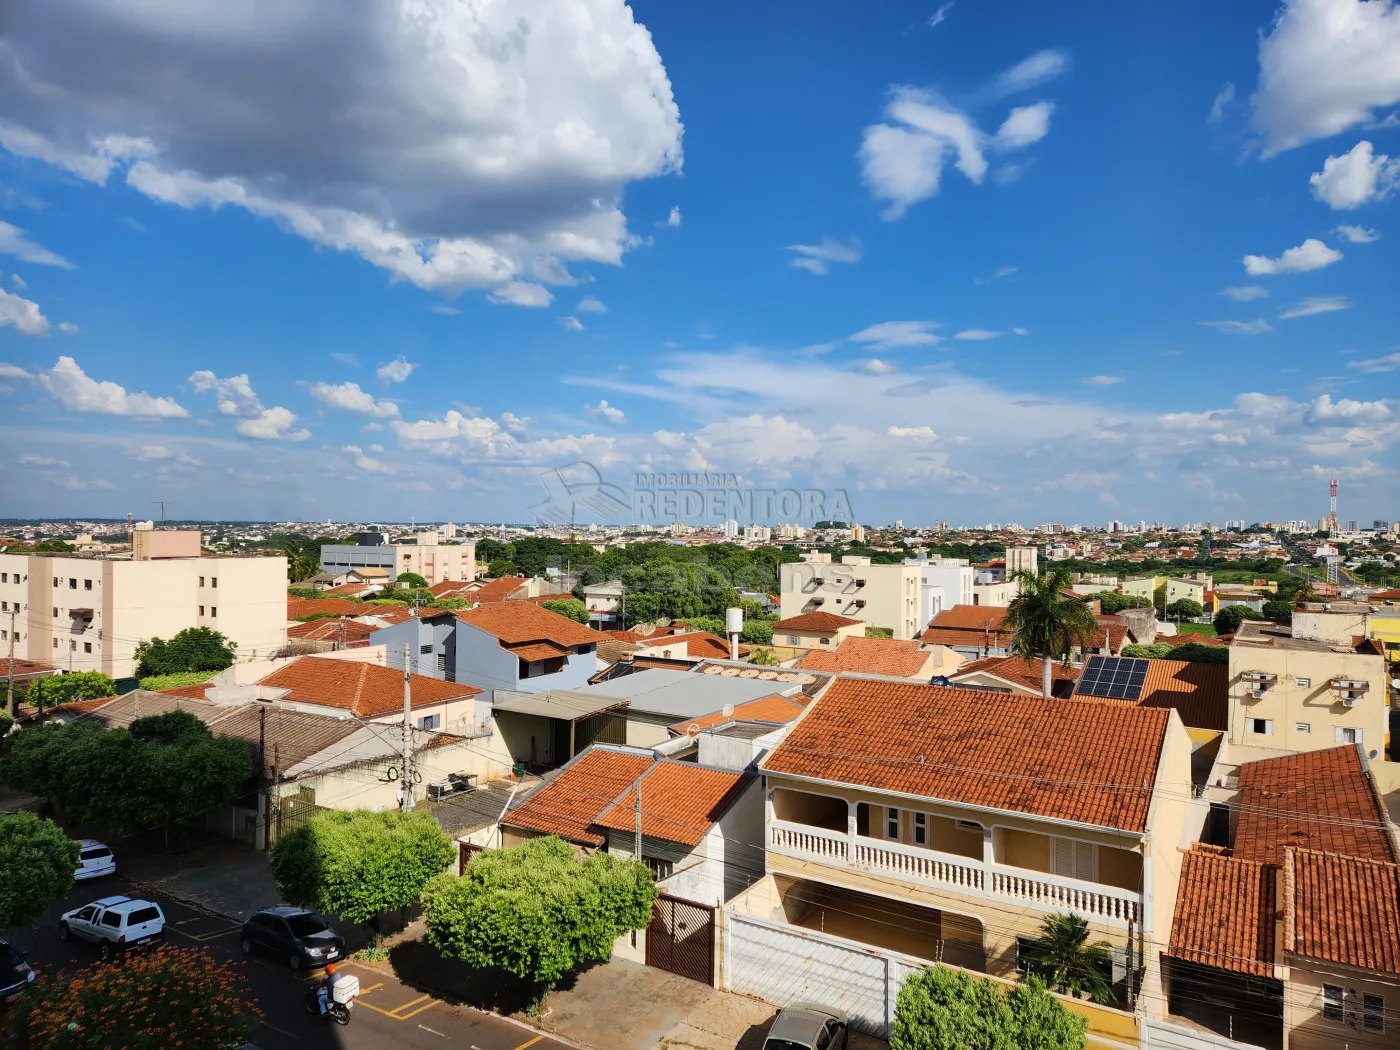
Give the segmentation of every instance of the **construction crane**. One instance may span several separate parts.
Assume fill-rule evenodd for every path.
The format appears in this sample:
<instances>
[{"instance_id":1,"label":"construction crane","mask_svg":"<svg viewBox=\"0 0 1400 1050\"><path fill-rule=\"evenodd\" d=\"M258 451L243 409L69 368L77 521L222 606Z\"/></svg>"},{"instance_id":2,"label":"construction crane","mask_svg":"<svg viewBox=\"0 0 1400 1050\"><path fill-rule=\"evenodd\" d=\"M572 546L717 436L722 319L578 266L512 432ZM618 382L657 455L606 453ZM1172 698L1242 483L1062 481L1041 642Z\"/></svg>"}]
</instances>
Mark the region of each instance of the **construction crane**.
<instances>
[{"instance_id":1,"label":"construction crane","mask_svg":"<svg viewBox=\"0 0 1400 1050\"><path fill-rule=\"evenodd\" d=\"M149 501L152 505L159 505L161 509L161 520L163 523L166 519L166 509L167 503L174 501L157 500Z\"/></svg>"}]
</instances>

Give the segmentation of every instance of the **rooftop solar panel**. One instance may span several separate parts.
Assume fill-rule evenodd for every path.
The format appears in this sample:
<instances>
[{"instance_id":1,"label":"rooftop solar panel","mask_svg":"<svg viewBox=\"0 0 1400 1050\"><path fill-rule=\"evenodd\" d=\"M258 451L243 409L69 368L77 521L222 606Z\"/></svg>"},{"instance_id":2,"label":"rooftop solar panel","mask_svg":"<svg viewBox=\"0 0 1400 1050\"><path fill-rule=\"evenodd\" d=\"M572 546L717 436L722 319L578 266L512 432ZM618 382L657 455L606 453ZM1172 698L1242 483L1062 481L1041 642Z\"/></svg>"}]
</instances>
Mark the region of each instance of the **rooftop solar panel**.
<instances>
[{"instance_id":1,"label":"rooftop solar panel","mask_svg":"<svg viewBox=\"0 0 1400 1050\"><path fill-rule=\"evenodd\" d=\"M1140 700L1148 667L1148 660L1116 657L1091 656L1088 660L1076 690L1076 695L1083 695L1131 700Z\"/></svg>"}]
</instances>

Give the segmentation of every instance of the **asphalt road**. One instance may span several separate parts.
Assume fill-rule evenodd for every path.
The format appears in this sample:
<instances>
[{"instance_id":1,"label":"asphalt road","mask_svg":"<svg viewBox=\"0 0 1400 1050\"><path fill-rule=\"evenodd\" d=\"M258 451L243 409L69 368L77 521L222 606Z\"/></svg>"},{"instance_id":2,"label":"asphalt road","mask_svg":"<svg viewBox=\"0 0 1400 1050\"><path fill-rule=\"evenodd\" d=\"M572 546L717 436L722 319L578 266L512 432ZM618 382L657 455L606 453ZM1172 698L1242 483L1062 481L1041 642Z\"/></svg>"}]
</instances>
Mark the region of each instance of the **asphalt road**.
<instances>
[{"instance_id":1,"label":"asphalt road","mask_svg":"<svg viewBox=\"0 0 1400 1050\"><path fill-rule=\"evenodd\" d=\"M253 1041L264 1050L352 1050L388 1047L422 1048L426 1050L564 1050L568 1045L489 1014L443 1002L380 971L349 962L342 964L360 979L362 990L348 1026L341 1027L305 1012L303 1001L308 982L322 976L322 970L293 973L284 962L259 953L245 958L239 950L240 926L153 894L139 892L118 876L78 883L65 901L54 904L34 926L9 930L3 937L18 948L41 974L98 964L97 946L77 940L60 941L56 932L59 914L105 896L120 894L156 900L167 916L166 937L169 944L200 947L217 958L240 964L264 1020Z\"/></svg>"}]
</instances>

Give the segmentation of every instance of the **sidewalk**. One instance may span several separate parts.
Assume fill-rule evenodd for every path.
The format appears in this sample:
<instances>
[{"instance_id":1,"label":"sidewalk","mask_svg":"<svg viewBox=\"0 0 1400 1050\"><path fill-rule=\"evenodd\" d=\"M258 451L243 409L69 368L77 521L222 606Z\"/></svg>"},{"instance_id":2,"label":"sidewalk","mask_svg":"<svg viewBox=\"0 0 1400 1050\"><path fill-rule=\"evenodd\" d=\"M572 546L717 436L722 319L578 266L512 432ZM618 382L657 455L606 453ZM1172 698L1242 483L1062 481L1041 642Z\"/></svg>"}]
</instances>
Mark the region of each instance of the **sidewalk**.
<instances>
[{"instance_id":1,"label":"sidewalk","mask_svg":"<svg viewBox=\"0 0 1400 1050\"><path fill-rule=\"evenodd\" d=\"M176 900L240 922L255 912L280 902L280 895L269 869L267 853L230 840L214 839L176 850L132 857L119 865L120 874L129 880L165 894Z\"/></svg>"}]
</instances>

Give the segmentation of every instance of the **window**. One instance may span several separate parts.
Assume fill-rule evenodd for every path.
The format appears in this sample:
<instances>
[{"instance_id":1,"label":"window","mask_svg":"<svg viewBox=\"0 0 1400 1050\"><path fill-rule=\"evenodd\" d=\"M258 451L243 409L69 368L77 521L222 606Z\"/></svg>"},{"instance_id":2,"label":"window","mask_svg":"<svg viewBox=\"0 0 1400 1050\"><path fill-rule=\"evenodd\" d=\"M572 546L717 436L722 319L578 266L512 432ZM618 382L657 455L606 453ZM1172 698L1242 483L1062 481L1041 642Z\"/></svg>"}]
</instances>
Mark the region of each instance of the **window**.
<instances>
[{"instance_id":1,"label":"window","mask_svg":"<svg viewBox=\"0 0 1400 1050\"><path fill-rule=\"evenodd\" d=\"M77 590L77 578L69 578L69 585L70 589Z\"/></svg>"},{"instance_id":2,"label":"window","mask_svg":"<svg viewBox=\"0 0 1400 1050\"><path fill-rule=\"evenodd\" d=\"M202 588L205 586L205 577L201 576L199 578L198 586Z\"/></svg>"},{"instance_id":3,"label":"window","mask_svg":"<svg viewBox=\"0 0 1400 1050\"><path fill-rule=\"evenodd\" d=\"M964 830L975 831L980 833L984 830L982 825L977 822L969 820L960 819L956 822L958 828Z\"/></svg>"},{"instance_id":4,"label":"window","mask_svg":"<svg viewBox=\"0 0 1400 1050\"><path fill-rule=\"evenodd\" d=\"M198 608L198 615L202 617L205 615L205 607L201 604Z\"/></svg>"},{"instance_id":5,"label":"window","mask_svg":"<svg viewBox=\"0 0 1400 1050\"><path fill-rule=\"evenodd\" d=\"M77 647L76 640L70 640L70 652L75 652Z\"/></svg>"},{"instance_id":6,"label":"window","mask_svg":"<svg viewBox=\"0 0 1400 1050\"><path fill-rule=\"evenodd\" d=\"M0 572L0 583L8 583L9 581L7 572Z\"/></svg>"},{"instance_id":7,"label":"window","mask_svg":"<svg viewBox=\"0 0 1400 1050\"><path fill-rule=\"evenodd\" d=\"M420 717L417 722L418 729L424 731L430 731L438 729L441 723L441 714L433 714Z\"/></svg>"},{"instance_id":8,"label":"window","mask_svg":"<svg viewBox=\"0 0 1400 1050\"><path fill-rule=\"evenodd\" d=\"M122 915L112 910L104 912L100 921L100 925L116 929L121 927Z\"/></svg>"},{"instance_id":9,"label":"window","mask_svg":"<svg viewBox=\"0 0 1400 1050\"><path fill-rule=\"evenodd\" d=\"M1300 677L1295 677L1295 686L1299 688L1308 688L1311 686L1311 682L1310 678Z\"/></svg>"},{"instance_id":10,"label":"window","mask_svg":"<svg viewBox=\"0 0 1400 1050\"><path fill-rule=\"evenodd\" d=\"M827 637L821 637L819 640L821 645L829 645L831 640Z\"/></svg>"},{"instance_id":11,"label":"window","mask_svg":"<svg viewBox=\"0 0 1400 1050\"><path fill-rule=\"evenodd\" d=\"M59 577L53 577L53 586L55 587L59 586Z\"/></svg>"},{"instance_id":12,"label":"window","mask_svg":"<svg viewBox=\"0 0 1400 1050\"><path fill-rule=\"evenodd\" d=\"M914 814L914 842L918 845L927 845L927 835L928 831L927 822L927 814L920 812Z\"/></svg>"},{"instance_id":13,"label":"window","mask_svg":"<svg viewBox=\"0 0 1400 1050\"><path fill-rule=\"evenodd\" d=\"M1052 840L1052 870L1055 875L1087 881L1097 881L1097 847L1091 843L1057 837Z\"/></svg>"},{"instance_id":14,"label":"window","mask_svg":"<svg viewBox=\"0 0 1400 1050\"><path fill-rule=\"evenodd\" d=\"M52 607L52 616L56 618L59 614L59 611L57 607Z\"/></svg>"},{"instance_id":15,"label":"window","mask_svg":"<svg viewBox=\"0 0 1400 1050\"><path fill-rule=\"evenodd\" d=\"M90 654L91 654L92 650L92 642L84 642L84 652Z\"/></svg>"},{"instance_id":16,"label":"window","mask_svg":"<svg viewBox=\"0 0 1400 1050\"><path fill-rule=\"evenodd\" d=\"M433 650L432 642L427 644L420 645L420 654L425 655L431 654Z\"/></svg>"},{"instance_id":17,"label":"window","mask_svg":"<svg viewBox=\"0 0 1400 1050\"><path fill-rule=\"evenodd\" d=\"M446 669L446 657L445 653L438 653L436 659L436 668L438 672L445 673Z\"/></svg>"},{"instance_id":18,"label":"window","mask_svg":"<svg viewBox=\"0 0 1400 1050\"><path fill-rule=\"evenodd\" d=\"M886 837L891 840L899 841L900 835L900 812L898 808L890 807L887 810Z\"/></svg>"},{"instance_id":19,"label":"window","mask_svg":"<svg viewBox=\"0 0 1400 1050\"><path fill-rule=\"evenodd\" d=\"M1362 1023L1364 1030L1374 1032L1384 1032L1384 1013L1385 1009L1384 996L1377 994L1366 993L1363 997L1363 1014Z\"/></svg>"},{"instance_id":20,"label":"window","mask_svg":"<svg viewBox=\"0 0 1400 1050\"><path fill-rule=\"evenodd\" d=\"M801 640L799 636L792 635L788 635L786 638L788 644L796 645L800 644Z\"/></svg>"},{"instance_id":21,"label":"window","mask_svg":"<svg viewBox=\"0 0 1400 1050\"><path fill-rule=\"evenodd\" d=\"M217 617L217 607L210 606L210 615L213 619Z\"/></svg>"},{"instance_id":22,"label":"window","mask_svg":"<svg viewBox=\"0 0 1400 1050\"><path fill-rule=\"evenodd\" d=\"M1251 734L1268 736L1272 735L1273 727L1273 723L1271 719L1258 718L1246 718L1246 732Z\"/></svg>"},{"instance_id":23,"label":"window","mask_svg":"<svg viewBox=\"0 0 1400 1050\"><path fill-rule=\"evenodd\" d=\"M1294 732L1302 734L1310 734L1310 723L1300 722L1294 723Z\"/></svg>"},{"instance_id":24,"label":"window","mask_svg":"<svg viewBox=\"0 0 1400 1050\"><path fill-rule=\"evenodd\" d=\"M1326 1021L1342 1022L1344 1018L1343 997L1343 988L1339 986L1323 984L1323 1016Z\"/></svg>"},{"instance_id":25,"label":"window","mask_svg":"<svg viewBox=\"0 0 1400 1050\"><path fill-rule=\"evenodd\" d=\"M1344 744L1363 744L1363 730L1359 728L1338 726L1334 728L1334 742Z\"/></svg>"},{"instance_id":26,"label":"window","mask_svg":"<svg viewBox=\"0 0 1400 1050\"><path fill-rule=\"evenodd\" d=\"M58 639L56 638L54 639L53 640L53 648L56 649L58 648Z\"/></svg>"},{"instance_id":27,"label":"window","mask_svg":"<svg viewBox=\"0 0 1400 1050\"><path fill-rule=\"evenodd\" d=\"M674 862L670 860L644 856L643 861L652 874L655 881L661 881L670 877L674 871Z\"/></svg>"},{"instance_id":28,"label":"window","mask_svg":"<svg viewBox=\"0 0 1400 1050\"><path fill-rule=\"evenodd\" d=\"M217 590L218 584L217 577L211 577L211 587Z\"/></svg>"},{"instance_id":29,"label":"window","mask_svg":"<svg viewBox=\"0 0 1400 1050\"><path fill-rule=\"evenodd\" d=\"M84 590L88 591L92 590L92 579L84 579Z\"/></svg>"},{"instance_id":30,"label":"window","mask_svg":"<svg viewBox=\"0 0 1400 1050\"><path fill-rule=\"evenodd\" d=\"M0 600L0 611L8 611L9 605L8 601Z\"/></svg>"},{"instance_id":31,"label":"window","mask_svg":"<svg viewBox=\"0 0 1400 1050\"><path fill-rule=\"evenodd\" d=\"M134 926L160 919L161 915L158 909L154 907L148 907L132 911L127 917L127 926Z\"/></svg>"}]
</instances>

